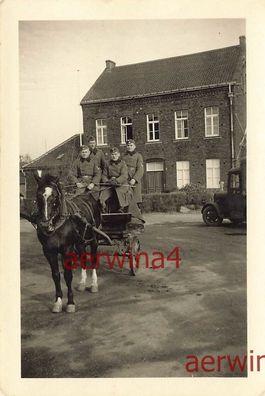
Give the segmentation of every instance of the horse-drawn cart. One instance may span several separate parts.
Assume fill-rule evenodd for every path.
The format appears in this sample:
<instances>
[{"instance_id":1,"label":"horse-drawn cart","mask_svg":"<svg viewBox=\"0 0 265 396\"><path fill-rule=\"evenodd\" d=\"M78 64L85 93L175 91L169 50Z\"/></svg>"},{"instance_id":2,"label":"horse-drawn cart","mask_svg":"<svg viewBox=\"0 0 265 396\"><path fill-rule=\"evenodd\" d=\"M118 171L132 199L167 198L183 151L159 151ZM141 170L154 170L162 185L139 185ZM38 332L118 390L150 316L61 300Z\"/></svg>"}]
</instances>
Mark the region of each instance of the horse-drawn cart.
<instances>
[{"instance_id":1,"label":"horse-drawn cart","mask_svg":"<svg viewBox=\"0 0 265 396\"><path fill-rule=\"evenodd\" d=\"M90 246L91 268L91 292L97 292L98 288L96 271L98 254L97 250L99 245L111 246L114 250L112 264L118 255L122 256L122 263L127 256L131 275L136 275L138 261L136 256L140 249L140 244L138 236L143 230L143 221L130 213L119 213L115 210L109 213L101 213L97 200L90 194L75 195L71 197L64 193L58 179L50 174L36 180L38 184L36 198L36 205L27 205L23 197L20 201L20 208L21 216L31 222L36 229L38 238L42 246L43 252L50 265L56 293L56 298L52 309L54 313L62 312L62 292L60 280L59 259L63 257L64 278L68 289L66 312L75 312L75 304L73 299L72 280L72 271L75 267L76 260L80 259L81 267L81 277L77 290L82 291L86 290L87 269L82 266L82 258L87 259L87 247ZM107 254L108 264L110 258Z\"/></svg>"},{"instance_id":2,"label":"horse-drawn cart","mask_svg":"<svg viewBox=\"0 0 265 396\"><path fill-rule=\"evenodd\" d=\"M131 274L135 276L138 268L136 256L140 249L140 243L138 235L142 233L142 229L138 225L131 222L132 218L132 213L109 213L107 214L101 214L101 231L108 235L111 240L116 252L120 255L127 255L130 259L130 270ZM99 239L99 245L108 245L107 239Z\"/></svg>"}]
</instances>

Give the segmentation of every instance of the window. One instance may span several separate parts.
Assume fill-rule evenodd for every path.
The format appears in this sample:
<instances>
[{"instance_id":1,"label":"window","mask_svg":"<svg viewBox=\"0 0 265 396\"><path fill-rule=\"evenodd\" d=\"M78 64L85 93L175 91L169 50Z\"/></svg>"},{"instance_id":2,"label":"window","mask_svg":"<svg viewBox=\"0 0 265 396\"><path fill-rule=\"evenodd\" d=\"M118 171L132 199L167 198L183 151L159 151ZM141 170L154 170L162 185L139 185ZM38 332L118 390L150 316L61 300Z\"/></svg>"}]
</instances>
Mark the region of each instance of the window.
<instances>
[{"instance_id":1,"label":"window","mask_svg":"<svg viewBox=\"0 0 265 396\"><path fill-rule=\"evenodd\" d=\"M164 166L163 162L149 162L147 163L146 164L146 168L147 172L157 172L162 171L164 170Z\"/></svg>"},{"instance_id":2,"label":"window","mask_svg":"<svg viewBox=\"0 0 265 396\"><path fill-rule=\"evenodd\" d=\"M159 119L157 115L151 114L152 115L147 115L147 140L148 142L155 141L159 141Z\"/></svg>"},{"instance_id":3,"label":"window","mask_svg":"<svg viewBox=\"0 0 265 396\"><path fill-rule=\"evenodd\" d=\"M132 119L129 117L122 117L121 120L121 144L125 144L128 139L133 139L132 126Z\"/></svg>"},{"instance_id":4,"label":"window","mask_svg":"<svg viewBox=\"0 0 265 396\"><path fill-rule=\"evenodd\" d=\"M103 145L107 145L107 128L106 121L103 119L100 119L96 120L96 131L97 145L101 146Z\"/></svg>"},{"instance_id":5,"label":"window","mask_svg":"<svg viewBox=\"0 0 265 396\"><path fill-rule=\"evenodd\" d=\"M190 184L190 170L189 161L177 161L176 164L177 185L178 188L181 188L188 184Z\"/></svg>"},{"instance_id":6,"label":"window","mask_svg":"<svg viewBox=\"0 0 265 396\"><path fill-rule=\"evenodd\" d=\"M219 108L217 107L208 107L206 108L205 109L205 135L206 137L219 136Z\"/></svg>"},{"instance_id":7,"label":"window","mask_svg":"<svg viewBox=\"0 0 265 396\"><path fill-rule=\"evenodd\" d=\"M186 110L175 111L175 133L176 139L187 139L188 137L188 111Z\"/></svg>"},{"instance_id":8,"label":"window","mask_svg":"<svg viewBox=\"0 0 265 396\"><path fill-rule=\"evenodd\" d=\"M232 173L234 174L230 174L230 191L235 194L240 194L240 174L238 173Z\"/></svg>"},{"instance_id":9,"label":"window","mask_svg":"<svg viewBox=\"0 0 265 396\"><path fill-rule=\"evenodd\" d=\"M147 193L163 192L164 181L163 183L164 176L163 174L164 168L164 163L161 161L153 161L155 162L150 162L146 163L146 171L147 171L146 175L147 189Z\"/></svg>"},{"instance_id":10,"label":"window","mask_svg":"<svg viewBox=\"0 0 265 396\"><path fill-rule=\"evenodd\" d=\"M220 160L218 159L207 159L206 162L206 184L207 188L219 188L220 186Z\"/></svg>"}]
</instances>

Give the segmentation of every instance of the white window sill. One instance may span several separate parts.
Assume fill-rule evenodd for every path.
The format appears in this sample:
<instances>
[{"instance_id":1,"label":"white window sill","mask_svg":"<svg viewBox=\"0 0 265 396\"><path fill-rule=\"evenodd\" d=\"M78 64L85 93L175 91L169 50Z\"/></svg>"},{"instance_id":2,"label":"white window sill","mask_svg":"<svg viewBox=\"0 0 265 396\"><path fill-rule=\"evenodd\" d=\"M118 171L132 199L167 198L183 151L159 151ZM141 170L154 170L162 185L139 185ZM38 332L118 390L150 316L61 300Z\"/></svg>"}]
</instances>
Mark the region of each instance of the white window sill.
<instances>
[{"instance_id":1,"label":"white window sill","mask_svg":"<svg viewBox=\"0 0 265 396\"><path fill-rule=\"evenodd\" d=\"M191 139L187 138L176 138L178 139L174 139L173 142L185 141L189 141Z\"/></svg>"},{"instance_id":2,"label":"white window sill","mask_svg":"<svg viewBox=\"0 0 265 396\"><path fill-rule=\"evenodd\" d=\"M157 140L155 141L148 141L144 144L149 144L162 143L162 141L161 140Z\"/></svg>"},{"instance_id":3,"label":"white window sill","mask_svg":"<svg viewBox=\"0 0 265 396\"><path fill-rule=\"evenodd\" d=\"M204 139L210 139L221 138L221 136L219 135L214 135L212 136L204 136Z\"/></svg>"}]
</instances>

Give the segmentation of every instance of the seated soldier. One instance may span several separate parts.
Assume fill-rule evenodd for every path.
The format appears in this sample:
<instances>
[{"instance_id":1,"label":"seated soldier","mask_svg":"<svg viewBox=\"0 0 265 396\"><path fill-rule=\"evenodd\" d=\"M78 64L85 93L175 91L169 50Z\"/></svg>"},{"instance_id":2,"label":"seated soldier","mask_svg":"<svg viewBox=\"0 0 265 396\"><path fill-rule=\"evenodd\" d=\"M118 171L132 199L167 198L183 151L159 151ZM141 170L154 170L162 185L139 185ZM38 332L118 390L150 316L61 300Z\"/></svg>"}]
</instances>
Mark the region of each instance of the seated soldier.
<instances>
[{"instance_id":1,"label":"seated soldier","mask_svg":"<svg viewBox=\"0 0 265 396\"><path fill-rule=\"evenodd\" d=\"M91 155L90 153L91 158L95 159L95 160L103 173L103 171L107 163L105 156L102 150L97 148L96 142L96 138L94 136L90 136L88 139L88 145Z\"/></svg>"},{"instance_id":2,"label":"seated soldier","mask_svg":"<svg viewBox=\"0 0 265 396\"><path fill-rule=\"evenodd\" d=\"M106 212L106 201L111 197L113 197L113 192L116 192L116 194L119 206L118 212L125 212L129 204L129 196L130 194L128 182L128 172L126 163L120 159L120 153L117 147L113 147L110 151L111 155L111 159L104 169L102 176L102 182L110 185L112 188L107 188L100 192L100 201L101 207L103 212Z\"/></svg>"},{"instance_id":3,"label":"seated soldier","mask_svg":"<svg viewBox=\"0 0 265 396\"><path fill-rule=\"evenodd\" d=\"M92 192L95 199L97 200L99 196L99 187L98 187L101 177L101 170L97 163L94 159L90 157L90 149L86 146L82 146L81 148L79 157L74 161L69 174L69 178L72 182L76 184L77 190L75 195L79 195L84 193L88 190Z\"/></svg>"}]
</instances>

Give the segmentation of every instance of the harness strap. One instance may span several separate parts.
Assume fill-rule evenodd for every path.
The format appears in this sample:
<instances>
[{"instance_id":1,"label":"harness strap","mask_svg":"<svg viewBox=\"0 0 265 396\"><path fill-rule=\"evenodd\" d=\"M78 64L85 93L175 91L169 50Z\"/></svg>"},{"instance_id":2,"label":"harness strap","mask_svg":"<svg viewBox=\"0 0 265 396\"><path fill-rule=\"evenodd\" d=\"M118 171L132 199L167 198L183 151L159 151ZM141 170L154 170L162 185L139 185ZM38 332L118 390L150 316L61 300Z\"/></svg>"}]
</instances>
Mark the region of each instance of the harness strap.
<instances>
[{"instance_id":1,"label":"harness strap","mask_svg":"<svg viewBox=\"0 0 265 396\"><path fill-rule=\"evenodd\" d=\"M92 225L95 225L95 221L94 217L90 204L87 202L81 197L79 198L83 201L82 202L87 209L90 214L92 221Z\"/></svg>"}]
</instances>

